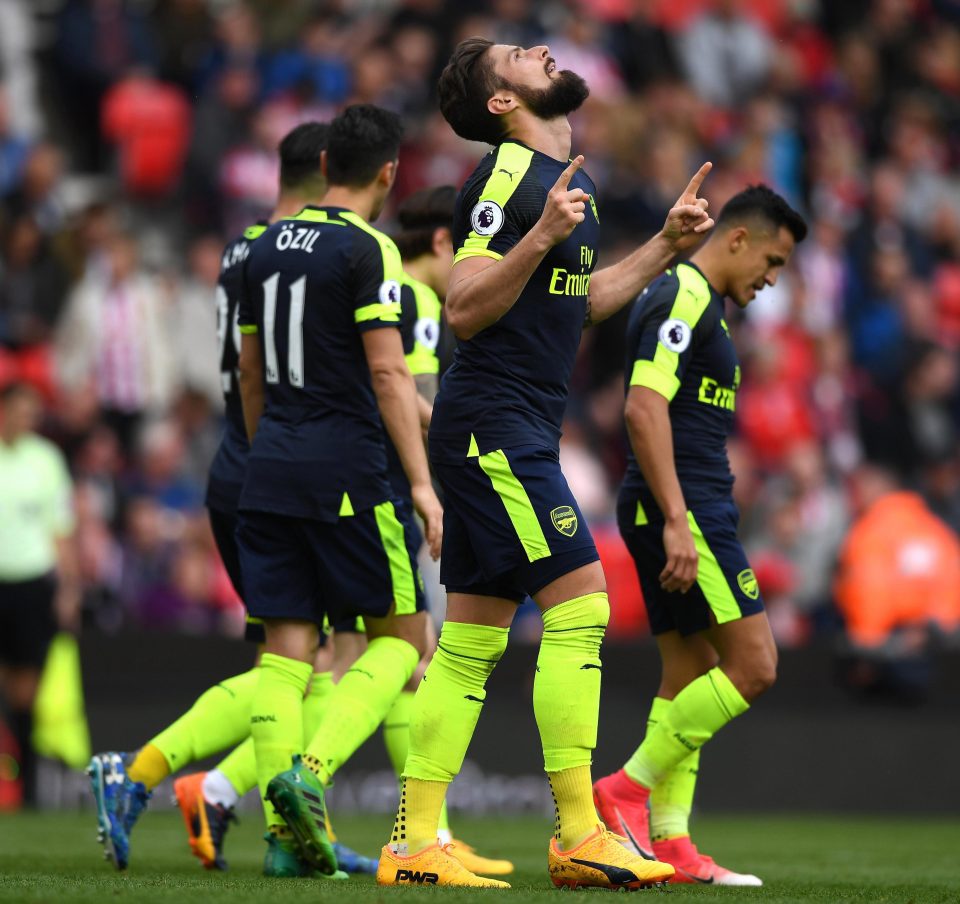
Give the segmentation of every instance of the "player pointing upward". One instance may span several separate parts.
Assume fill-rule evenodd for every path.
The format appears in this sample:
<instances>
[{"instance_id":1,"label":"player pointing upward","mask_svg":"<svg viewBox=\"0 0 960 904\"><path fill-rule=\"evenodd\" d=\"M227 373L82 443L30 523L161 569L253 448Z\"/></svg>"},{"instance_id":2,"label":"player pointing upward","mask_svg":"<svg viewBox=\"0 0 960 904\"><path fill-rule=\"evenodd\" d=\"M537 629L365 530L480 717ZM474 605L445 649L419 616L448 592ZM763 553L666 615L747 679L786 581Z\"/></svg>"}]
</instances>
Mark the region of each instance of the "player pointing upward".
<instances>
[{"instance_id":1,"label":"player pointing upward","mask_svg":"<svg viewBox=\"0 0 960 904\"><path fill-rule=\"evenodd\" d=\"M671 877L673 869L630 853L598 822L592 801L590 766L596 736L600 682L599 648L609 614L604 577L594 543L559 467L558 446L569 377L584 325L607 318L626 304L682 250L695 244L712 225L697 191L710 166L701 167L656 237L615 266L595 271L600 221L593 182L582 170L583 156L570 161L571 129L566 117L587 98L588 87L576 73L558 70L546 47L523 49L472 38L459 44L439 83L442 112L460 136L496 145L461 189L454 221L455 262L446 304L447 319L461 343L437 397L429 438L432 465L446 495L441 576L448 590L448 608L437 651L415 698L403 794L391 843L382 852L377 880L383 884L415 883L417 874L435 873L439 885L494 885L467 871L436 843L437 818L449 783L459 771L483 704L485 683L504 650L517 603L529 593L543 612L544 628L534 688L534 706L557 810L557 830L549 851L550 875L557 886L637 887Z\"/></svg>"}]
</instances>

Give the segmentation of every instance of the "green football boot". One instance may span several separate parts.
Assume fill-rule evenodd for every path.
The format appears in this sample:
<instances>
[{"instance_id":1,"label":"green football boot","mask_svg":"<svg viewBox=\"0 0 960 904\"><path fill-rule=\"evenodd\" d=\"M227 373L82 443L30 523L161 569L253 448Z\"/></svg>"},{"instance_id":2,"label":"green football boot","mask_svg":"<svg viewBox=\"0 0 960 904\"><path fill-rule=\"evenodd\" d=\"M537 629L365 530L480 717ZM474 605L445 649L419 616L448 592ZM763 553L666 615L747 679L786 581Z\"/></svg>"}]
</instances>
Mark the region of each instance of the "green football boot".
<instances>
[{"instance_id":1,"label":"green football boot","mask_svg":"<svg viewBox=\"0 0 960 904\"><path fill-rule=\"evenodd\" d=\"M269 832L264 835L264 839L268 844L263 866L263 875L272 878L306 878L315 877L331 880L345 880L349 878L348 874L340 870L328 875L316 873L311 866L300 857L296 842L292 839L281 839Z\"/></svg>"},{"instance_id":2,"label":"green football boot","mask_svg":"<svg viewBox=\"0 0 960 904\"><path fill-rule=\"evenodd\" d=\"M338 870L337 856L326 832L326 816L323 786L318 777L303 763L299 755L294 755L292 768L274 777L267 786L266 797L278 812L292 832L301 857L311 867L323 875L331 875Z\"/></svg>"}]
</instances>

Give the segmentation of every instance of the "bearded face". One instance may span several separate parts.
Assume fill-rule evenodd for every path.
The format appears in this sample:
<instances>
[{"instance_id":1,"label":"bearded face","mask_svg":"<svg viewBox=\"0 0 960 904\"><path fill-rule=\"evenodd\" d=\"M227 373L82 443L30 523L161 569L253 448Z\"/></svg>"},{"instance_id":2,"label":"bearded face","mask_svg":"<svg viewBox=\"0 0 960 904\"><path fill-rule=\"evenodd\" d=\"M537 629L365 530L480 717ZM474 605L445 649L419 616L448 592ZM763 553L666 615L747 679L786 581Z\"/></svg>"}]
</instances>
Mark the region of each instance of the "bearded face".
<instances>
[{"instance_id":1,"label":"bearded face","mask_svg":"<svg viewBox=\"0 0 960 904\"><path fill-rule=\"evenodd\" d=\"M589 88L583 78L570 70L562 70L552 81L549 87L541 89L532 88L522 85L506 82L505 87L514 92L523 103L534 115L543 120L550 120L566 116L579 108L589 95Z\"/></svg>"}]
</instances>

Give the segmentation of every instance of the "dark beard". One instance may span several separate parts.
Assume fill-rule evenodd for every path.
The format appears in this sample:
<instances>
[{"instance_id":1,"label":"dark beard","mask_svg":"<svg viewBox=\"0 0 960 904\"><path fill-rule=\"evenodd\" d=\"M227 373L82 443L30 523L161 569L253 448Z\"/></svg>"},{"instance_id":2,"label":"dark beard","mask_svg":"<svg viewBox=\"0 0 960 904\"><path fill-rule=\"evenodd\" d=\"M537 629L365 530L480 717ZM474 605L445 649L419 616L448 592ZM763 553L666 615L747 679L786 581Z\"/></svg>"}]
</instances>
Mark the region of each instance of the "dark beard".
<instances>
[{"instance_id":1,"label":"dark beard","mask_svg":"<svg viewBox=\"0 0 960 904\"><path fill-rule=\"evenodd\" d=\"M570 70L562 70L549 88L535 89L513 84L507 84L508 89L513 91L534 115L543 120L550 120L566 116L579 108L589 95L589 88L583 78Z\"/></svg>"}]
</instances>

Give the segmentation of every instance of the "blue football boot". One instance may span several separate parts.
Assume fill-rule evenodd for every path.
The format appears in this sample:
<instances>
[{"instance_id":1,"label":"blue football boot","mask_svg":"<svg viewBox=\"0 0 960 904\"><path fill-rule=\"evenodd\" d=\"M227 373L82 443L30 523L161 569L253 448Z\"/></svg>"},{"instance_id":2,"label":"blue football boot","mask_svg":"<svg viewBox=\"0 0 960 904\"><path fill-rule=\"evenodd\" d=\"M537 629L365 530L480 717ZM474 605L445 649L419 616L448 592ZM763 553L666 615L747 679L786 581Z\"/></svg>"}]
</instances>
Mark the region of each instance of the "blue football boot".
<instances>
[{"instance_id":1,"label":"blue football boot","mask_svg":"<svg viewBox=\"0 0 960 904\"><path fill-rule=\"evenodd\" d=\"M376 874L379 860L367 857L338 842L333 842L333 848L336 854L339 869L351 874Z\"/></svg>"},{"instance_id":2,"label":"blue football boot","mask_svg":"<svg viewBox=\"0 0 960 904\"><path fill-rule=\"evenodd\" d=\"M132 781L125 772L126 755L114 752L94 755L87 768L97 811L98 841L104 845L104 859L112 860L119 870L125 869L129 861L130 845L130 835L137 820L145 808L151 795L142 783Z\"/></svg>"}]
</instances>

